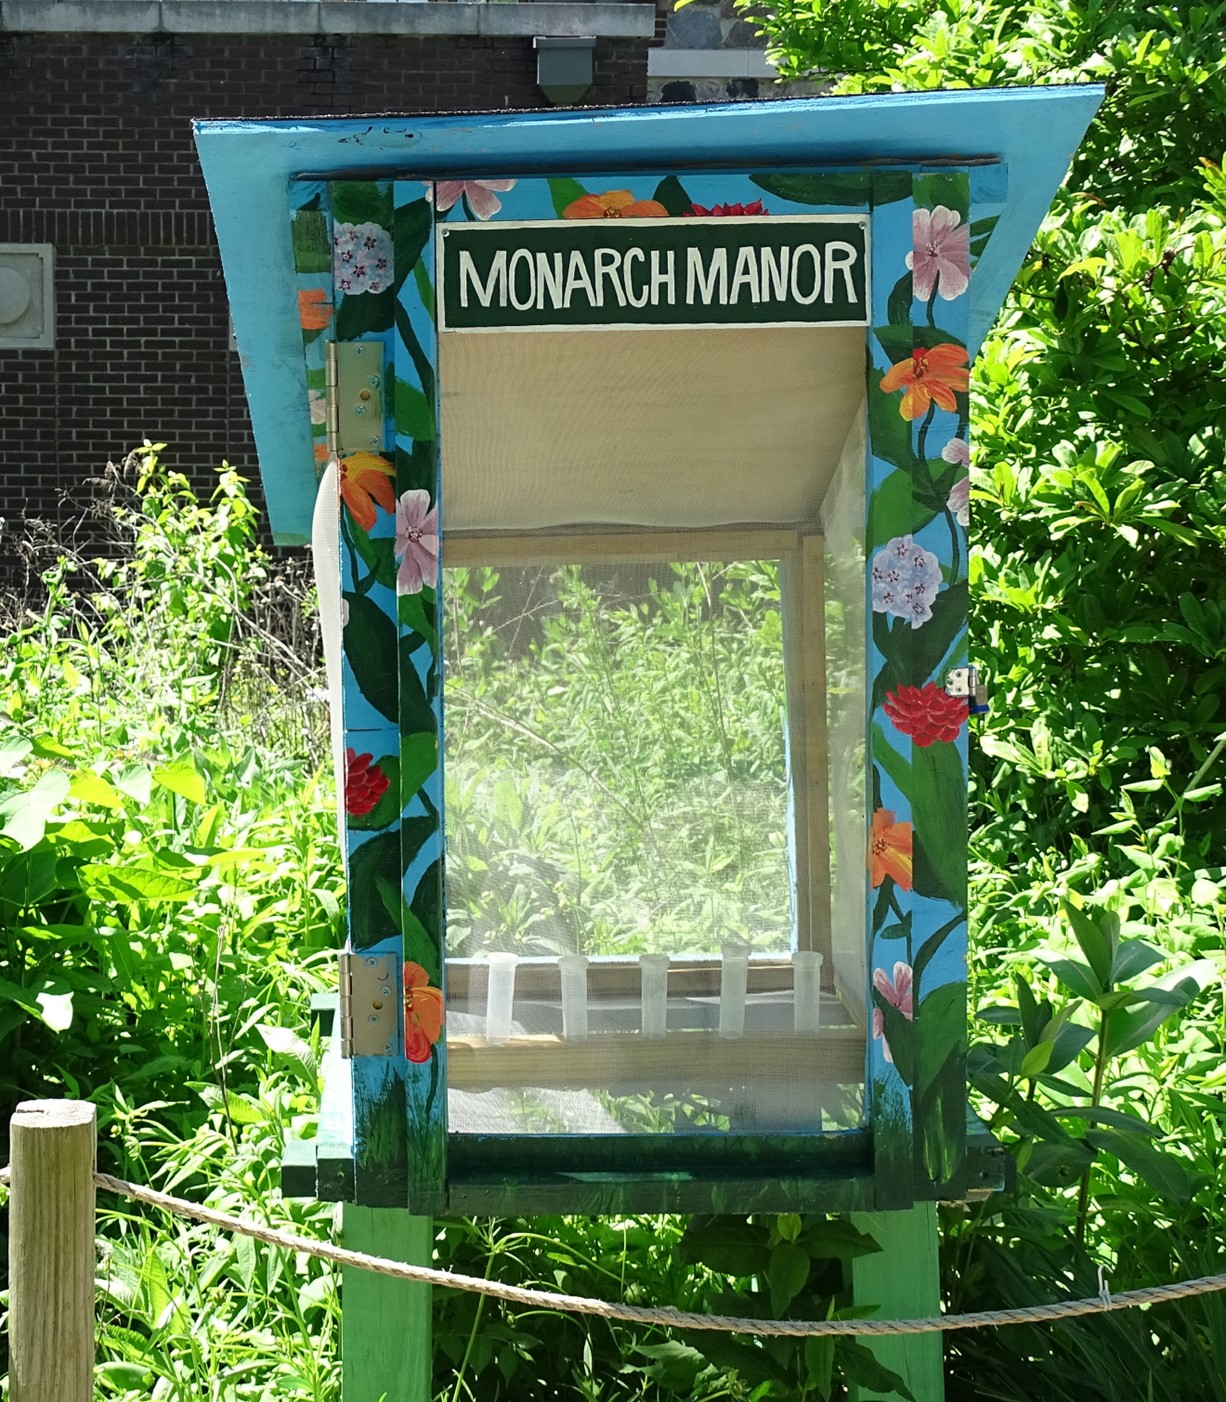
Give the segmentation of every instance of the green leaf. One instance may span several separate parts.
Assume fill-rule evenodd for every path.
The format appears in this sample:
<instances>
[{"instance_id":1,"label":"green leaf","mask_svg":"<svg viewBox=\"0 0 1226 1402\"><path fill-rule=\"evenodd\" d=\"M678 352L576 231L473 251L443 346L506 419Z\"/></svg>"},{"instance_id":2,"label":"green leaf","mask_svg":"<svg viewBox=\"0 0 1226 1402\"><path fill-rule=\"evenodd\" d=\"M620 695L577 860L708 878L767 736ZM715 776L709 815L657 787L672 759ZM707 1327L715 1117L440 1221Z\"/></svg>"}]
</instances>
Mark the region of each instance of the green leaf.
<instances>
[{"instance_id":1,"label":"green leaf","mask_svg":"<svg viewBox=\"0 0 1226 1402\"><path fill-rule=\"evenodd\" d=\"M803 1353L808 1385L824 1402L831 1397L835 1356L835 1339L830 1336L816 1336L805 1339Z\"/></svg>"},{"instance_id":2,"label":"green leaf","mask_svg":"<svg viewBox=\"0 0 1226 1402\"><path fill-rule=\"evenodd\" d=\"M386 331L392 327L395 307L395 292L389 287L380 292L365 292L345 294L341 296L335 323L336 339L340 341L360 340L369 335Z\"/></svg>"},{"instance_id":3,"label":"green leaf","mask_svg":"<svg viewBox=\"0 0 1226 1402\"><path fill-rule=\"evenodd\" d=\"M870 177L859 171L827 174L757 173L750 176L751 183L769 194L793 203L815 207L830 206L868 208L870 196Z\"/></svg>"},{"instance_id":4,"label":"green leaf","mask_svg":"<svg viewBox=\"0 0 1226 1402\"><path fill-rule=\"evenodd\" d=\"M433 230L433 209L424 196L395 208L393 223L395 276L394 287L398 290L410 272L420 261L424 250Z\"/></svg>"},{"instance_id":5,"label":"green leaf","mask_svg":"<svg viewBox=\"0 0 1226 1402\"><path fill-rule=\"evenodd\" d=\"M1194 998L1199 990L1195 982L1189 979L1176 990L1150 989L1137 995L1141 1000L1139 1004L1114 1010L1108 1020L1104 1051L1108 1057L1116 1057L1143 1045L1164 1022Z\"/></svg>"},{"instance_id":6,"label":"green leaf","mask_svg":"<svg viewBox=\"0 0 1226 1402\"><path fill-rule=\"evenodd\" d=\"M438 767L438 745L436 733L429 732L404 736L401 742L402 792L406 798L417 792Z\"/></svg>"},{"instance_id":7,"label":"green leaf","mask_svg":"<svg viewBox=\"0 0 1226 1402\"><path fill-rule=\"evenodd\" d=\"M0 900L19 908L31 908L57 887L58 856L56 850L47 843L37 843L30 848L14 854L6 861L0 861Z\"/></svg>"},{"instance_id":8,"label":"green leaf","mask_svg":"<svg viewBox=\"0 0 1226 1402\"><path fill-rule=\"evenodd\" d=\"M434 622L434 604L428 597L429 591L424 590L419 593L399 595L397 603L399 621L402 627L410 629L417 638L433 652L437 646L437 637ZM406 639L401 639L401 656L405 656ZM410 647L410 654L417 651L417 647Z\"/></svg>"},{"instance_id":9,"label":"green leaf","mask_svg":"<svg viewBox=\"0 0 1226 1402\"><path fill-rule=\"evenodd\" d=\"M966 906L966 827L967 783L960 753L953 743L939 741L929 746L912 745L911 798L914 823L913 840L913 889L917 894L943 900L961 909Z\"/></svg>"},{"instance_id":10,"label":"green leaf","mask_svg":"<svg viewBox=\"0 0 1226 1402\"><path fill-rule=\"evenodd\" d=\"M71 796L81 802L103 807L113 810L124 808L123 797L116 787L103 777L89 771L80 771L72 777L69 791Z\"/></svg>"},{"instance_id":11,"label":"green leaf","mask_svg":"<svg viewBox=\"0 0 1226 1402\"><path fill-rule=\"evenodd\" d=\"M428 674L430 686L424 685L413 660L421 645L413 635L401 637L399 646L400 666L400 694L399 721L401 734L415 734L435 731L437 723L431 697L434 691L433 679L435 675L433 667Z\"/></svg>"},{"instance_id":12,"label":"green leaf","mask_svg":"<svg viewBox=\"0 0 1226 1402\"><path fill-rule=\"evenodd\" d=\"M901 685L922 686L934 676L959 634L965 631L967 615L967 584L962 580L939 592L932 604L932 618L916 630L903 619L887 619L885 614L875 613L873 619L874 640L885 661L874 682L872 700L872 709L880 707L886 694ZM912 766L921 747L913 747Z\"/></svg>"},{"instance_id":13,"label":"green leaf","mask_svg":"<svg viewBox=\"0 0 1226 1402\"><path fill-rule=\"evenodd\" d=\"M395 622L369 596L347 591L342 595L349 605L349 617L343 632L344 653L362 696L386 719L394 722L398 720L397 649L397 630Z\"/></svg>"},{"instance_id":14,"label":"green leaf","mask_svg":"<svg viewBox=\"0 0 1226 1402\"><path fill-rule=\"evenodd\" d=\"M1089 966L1080 962L1040 954L1040 959L1063 984L1077 996L1095 1003L1103 996L1104 990Z\"/></svg>"},{"instance_id":15,"label":"green leaf","mask_svg":"<svg viewBox=\"0 0 1226 1402\"><path fill-rule=\"evenodd\" d=\"M1113 942L1107 929L1070 902L1062 900L1061 908L1072 929L1076 940L1092 971L1100 989L1105 990L1112 986L1112 967L1115 953Z\"/></svg>"},{"instance_id":16,"label":"green leaf","mask_svg":"<svg viewBox=\"0 0 1226 1402\"><path fill-rule=\"evenodd\" d=\"M915 1402L915 1398L903 1378L879 1362L866 1346L851 1338L839 1338L836 1346L837 1358L846 1382L856 1387L868 1390L872 1393L896 1393L907 1402Z\"/></svg>"},{"instance_id":17,"label":"green leaf","mask_svg":"<svg viewBox=\"0 0 1226 1402\"><path fill-rule=\"evenodd\" d=\"M871 1235L858 1229L847 1218L823 1218L802 1232L797 1241L812 1259L849 1261L880 1252L881 1248Z\"/></svg>"},{"instance_id":18,"label":"green leaf","mask_svg":"<svg viewBox=\"0 0 1226 1402\"><path fill-rule=\"evenodd\" d=\"M970 193L968 176L964 171L915 174L911 184L916 207L930 209L942 206L954 210L964 222L969 214Z\"/></svg>"},{"instance_id":19,"label":"green leaf","mask_svg":"<svg viewBox=\"0 0 1226 1402\"><path fill-rule=\"evenodd\" d=\"M368 948L381 940L393 938L400 933L398 919L387 909L379 885L398 887L402 876L400 834L398 828L378 834L355 848L349 855L347 875L349 923L351 939L356 949Z\"/></svg>"},{"instance_id":20,"label":"green leaf","mask_svg":"<svg viewBox=\"0 0 1226 1402\"><path fill-rule=\"evenodd\" d=\"M667 209L670 216L679 217L687 215L692 208L693 202L676 176L668 176L660 182L655 191L653 198Z\"/></svg>"},{"instance_id":21,"label":"green leaf","mask_svg":"<svg viewBox=\"0 0 1226 1402\"><path fill-rule=\"evenodd\" d=\"M562 218L566 208L588 192L577 180L566 178L548 178L548 184L553 205L557 217Z\"/></svg>"},{"instance_id":22,"label":"green leaf","mask_svg":"<svg viewBox=\"0 0 1226 1402\"><path fill-rule=\"evenodd\" d=\"M296 212L291 220L291 239L293 250L295 271L301 274L313 274L328 273L332 272L332 244L327 216L322 211L302 209Z\"/></svg>"},{"instance_id":23,"label":"green leaf","mask_svg":"<svg viewBox=\"0 0 1226 1402\"><path fill-rule=\"evenodd\" d=\"M397 434L418 441L433 441L436 436L436 430L433 406L421 390L403 379L395 379L393 383L395 425Z\"/></svg>"},{"instance_id":24,"label":"green leaf","mask_svg":"<svg viewBox=\"0 0 1226 1402\"><path fill-rule=\"evenodd\" d=\"M916 460L911 450L909 427L896 413L895 406L888 401L878 398L883 414L886 409L893 411L893 420L902 427L892 441L884 441L874 428L873 451L877 456L901 466L903 470L890 473L871 496L868 541L869 549L879 549L895 537L918 532L933 519L935 511L917 500L913 491L913 479L909 474L916 468ZM892 432L894 424L892 420L888 426Z\"/></svg>"},{"instance_id":25,"label":"green leaf","mask_svg":"<svg viewBox=\"0 0 1226 1402\"><path fill-rule=\"evenodd\" d=\"M910 329L911 311L913 296L913 278L911 273L907 272L896 283L889 296L887 304L887 319L890 324L906 324Z\"/></svg>"},{"instance_id":26,"label":"green leaf","mask_svg":"<svg viewBox=\"0 0 1226 1402\"><path fill-rule=\"evenodd\" d=\"M60 770L47 770L31 788L8 796L0 802L0 836L6 837L17 843L22 850L29 850L42 840L48 819L68 795L70 787L69 777Z\"/></svg>"},{"instance_id":27,"label":"green leaf","mask_svg":"<svg viewBox=\"0 0 1226 1402\"><path fill-rule=\"evenodd\" d=\"M800 1247L787 1242L782 1242L772 1250L767 1275L770 1292L772 1313L781 1318L795 1297L804 1288L809 1276L811 1265L809 1254Z\"/></svg>"},{"instance_id":28,"label":"green leaf","mask_svg":"<svg viewBox=\"0 0 1226 1402\"><path fill-rule=\"evenodd\" d=\"M330 194L334 222L352 224L373 223L388 231L392 230L392 188L390 183L369 181L340 181L331 183Z\"/></svg>"},{"instance_id":29,"label":"green leaf","mask_svg":"<svg viewBox=\"0 0 1226 1402\"><path fill-rule=\"evenodd\" d=\"M152 904L185 902L196 893L200 872L197 868L192 877L175 875L147 864L129 863L122 866L112 866L96 863L86 863L80 867L81 888L91 899L115 901L132 904L146 903Z\"/></svg>"},{"instance_id":30,"label":"green leaf","mask_svg":"<svg viewBox=\"0 0 1226 1402\"><path fill-rule=\"evenodd\" d=\"M1111 1154L1138 1175L1140 1179L1165 1197L1181 1204L1189 1202L1198 1185L1198 1179L1183 1162L1172 1154L1156 1147L1144 1137L1132 1132L1123 1132L1113 1127L1089 1130L1086 1137L1088 1142L1100 1151Z\"/></svg>"},{"instance_id":31,"label":"green leaf","mask_svg":"<svg viewBox=\"0 0 1226 1402\"><path fill-rule=\"evenodd\" d=\"M1140 939L1131 939L1121 942L1117 950L1110 971L1110 983L1115 984L1126 982L1155 965L1162 962L1165 957L1161 952Z\"/></svg>"},{"instance_id":32,"label":"green leaf","mask_svg":"<svg viewBox=\"0 0 1226 1402\"><path fill-rule=\"evenodd\" d=\"M695 1348L676 1340L670 1340L661 1344L633 1344L634 1353L651 1360L651 1366L644 1370L647 1376L667 1390L680 1393L690 1393L698 1375L708 1364L705 1355Z\"/></svg>"},{"instance_id":33,"label":"green leaf","mask_svg":"<svg viewBox=\"0 0 1226 1402\"><path fill-rule=\"evenodd\" d=\"M168 790L195 803L204 804L207 800L207 790L204 780L192 759L184 757L153 769L152 780L163 788Z\"/></svg>"},{"instance_id":34,"label":"green leaf","mask_svg":"<svg viewBox=\"0 0 1226 1402\"><path fill-rule=\"evenodd\" d=\"M764 1274L768 1268L771 1254L766 1242L766 1233L762 1227L743 1218L723 1216L696 1216L691 1219L677 1246L678 1256L688 1264L703 1264L718 1272L738 1277Z\"/></svg>"}]
</instances>

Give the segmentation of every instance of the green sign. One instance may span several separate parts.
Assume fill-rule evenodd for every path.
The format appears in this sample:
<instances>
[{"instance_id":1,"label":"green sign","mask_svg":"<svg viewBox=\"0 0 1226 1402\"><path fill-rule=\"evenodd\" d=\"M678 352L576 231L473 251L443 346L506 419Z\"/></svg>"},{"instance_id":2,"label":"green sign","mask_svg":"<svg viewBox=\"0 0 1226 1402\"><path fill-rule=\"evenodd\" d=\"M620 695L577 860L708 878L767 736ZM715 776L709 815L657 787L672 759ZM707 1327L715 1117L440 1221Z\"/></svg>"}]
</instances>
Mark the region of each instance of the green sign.
<instances>
[{"instance_id":1,"label":"green sign","mask_svg":"<svg viewBox=\"0 0 1226 1402\"><path fill-rule=\"evenodd\" d=\"M441 331L725 326L868 325L868 219L839 216L786 216L458 224L441 226Z\"/></svg>"}]
</instances>

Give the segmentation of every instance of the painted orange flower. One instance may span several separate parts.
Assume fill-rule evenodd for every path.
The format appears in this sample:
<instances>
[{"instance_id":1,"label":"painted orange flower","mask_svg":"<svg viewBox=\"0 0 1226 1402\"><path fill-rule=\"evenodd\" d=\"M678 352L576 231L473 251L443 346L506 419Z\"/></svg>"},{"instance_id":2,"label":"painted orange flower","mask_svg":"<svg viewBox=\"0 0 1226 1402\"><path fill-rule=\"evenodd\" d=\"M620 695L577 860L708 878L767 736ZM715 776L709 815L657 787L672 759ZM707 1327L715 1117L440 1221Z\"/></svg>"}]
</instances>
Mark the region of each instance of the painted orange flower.
<instances>
[{"instance_id":1,"label":"painted orange flower","mask_svg":"<svg viewBox=\"0 0 1226 1402\"><path fill-rule=\"evenodd\" d=\"M637 200L629 190L613 190L599 195L587 194L572 202L563 210L563 219L573 219L668 217L668 210L656 200Z\"/></svg>"},{"instance_id":2,"label":"painted orange flower","mask_svg":"<svg viewBox=\"0 0 1226 1402\"><path fill-rule=\"evenodd\" d=\"M899 412L904 419L913 420L924 415L933 402L946 411L957 411L956 392L965 392L969 389L968 353L965 347L947 343L928 348L916 348L909 359L895 364L880 381L880 388L887 393L903 389Z\"/></svg>"},{"instance_id":3,"label":"painted orange flower","mask_svg":"<svg viewBox=\"0 0 1226 1402\"><path fill-rule=\"evenodd\" d=\"M872 815L869 849L869 863L871 874L871 886L877 889L888 875L904 890L912 890L913 846L912 824L908 822L896 822L894 812L880 807Z\"/></svg>"},{"instance_id":4,"label":"painted orange flower","mask_svg":"<svg viewBox=\"0 0 1226 1402\"><path fill-rule=\"evenodd\" d=\"M395 510L396 500L393 482L394 469L391 463L376 454L361 451L341 459L340 495L356 523L368 532L373 528L376 518L375 503L390 513Z\"/></svg>"},{"instance_id":5,"label":"painted orange flower","mask_svg":"<svg viewBox=\"0 0 1226 1402\"><path fill-rule=\"evenodd\" d=\"M302 289L297 293L300 322L303 329L317 331L325 329L332 319L332 307L327 292L321 288Z\"/></svg>"},{"instance_id":6,"label":"painted orange flower","mask_svg":"<svg viewBox=\"0 0 1226 1402\"><path fill-rule=\"evenodd\" d=\"M432 1048L441 1036L445 1017L443 993L440 989L430 986L428 975L423 966L408 960L404 967L405 1054L409 1061L420 1063L429 1060Z\"/></svg>"}]
</instances>

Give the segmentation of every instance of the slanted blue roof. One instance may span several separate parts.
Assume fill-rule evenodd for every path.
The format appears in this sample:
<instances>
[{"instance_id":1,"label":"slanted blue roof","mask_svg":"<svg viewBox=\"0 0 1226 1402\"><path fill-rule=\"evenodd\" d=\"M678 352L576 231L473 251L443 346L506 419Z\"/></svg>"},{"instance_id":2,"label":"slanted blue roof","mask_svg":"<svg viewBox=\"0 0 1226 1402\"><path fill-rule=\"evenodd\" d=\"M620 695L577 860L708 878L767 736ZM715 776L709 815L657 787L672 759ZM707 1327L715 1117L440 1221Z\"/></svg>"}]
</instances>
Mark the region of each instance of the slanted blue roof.
<instances>
[{"instance_id":1,"label":"slanted blue roof","mask_svg":"<svg viewBox=\"0 0 1226 1402\"><path fill-rule=\"evenodd\" d=\"M973 349L986 333L1102 98L1102 86L1082 86L880 95L653 108L555 110L528 113L197 122L194 130L214 215L274 539L285 545L308 540L314 493L289 217L289 185L297 176L367 178L383 175L472 177L660 169L819 167L881 162L914 164L1000 161L1008 171L1007 205L971 280L970 340Z\"/></svg>"}]
</instances>

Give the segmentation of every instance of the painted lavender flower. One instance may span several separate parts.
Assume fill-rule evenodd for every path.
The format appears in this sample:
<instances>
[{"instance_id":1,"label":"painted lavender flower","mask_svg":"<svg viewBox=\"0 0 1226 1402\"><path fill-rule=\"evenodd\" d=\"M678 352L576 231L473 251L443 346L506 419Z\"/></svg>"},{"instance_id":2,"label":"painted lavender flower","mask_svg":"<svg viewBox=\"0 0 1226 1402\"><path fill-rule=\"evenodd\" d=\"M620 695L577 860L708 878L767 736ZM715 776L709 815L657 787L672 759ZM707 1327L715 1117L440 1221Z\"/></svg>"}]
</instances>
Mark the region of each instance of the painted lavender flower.
<instances>
[{"instance_id":1,"label":"painted lavender flower","mask_svg":"<svg viewBox=\"0 0 1226 1402\"><path fill-rule=\"evenodd\" d=\"M913 252L907 256L906 265L912 270L914 296L922 301L929 301L936 289L944 300L951 300L963 294L969 285L969 230L956 211L939 205L931 210L917 208L913 214Z\"/></svg>"},{"instance_id":2,"label":"painted lavender flower","mask_svg":"<svg viewBox=\"0 0 1226 1402\"><path fill-rule=\"evenodd\" d=\"M333 233L333 271L337 289L347 295L382 292L392 285L393 271L392 241L388 232L375 223L352 224L337 223Z\"/></svg>"},{"instance_id":3,"label":"painted lavender flower","mask_svg":"<svg viewBox=\"0 0 1226 1402\"><path fill-rule=\"evenodd\" d=\"M951 488L947 501L947 508L959 525L965 528L969 527L970 521L970 477L962 477Z\"/></svg>"},{"instance_id":4,"label":"painted lavender flower","mask_svg":"<svg viewBox=\"0 0 1226 1402\"><path fill-rule=\"evenodd\" d=\"M419 593L425 585L435 585L439 548L437 509L430 506L429 493L423 489L413 489L402 493L396 508L395 554L399 564L397 575L397 592L402 595Z\"/></svg>"},{"instance_id":5,"label":"painted lavender flower","mask_svg":"<svg viewBox=\"0 0 1226 1402\"><path fill-rule=\"evenodd\" d=\"M932 618L932 606L942 582L940 566L936 555L913 541L913 537L909 534L892 539L874 555L871 568L873 610L906 619L914 630Z\"/></svg>"}]
</instances>

